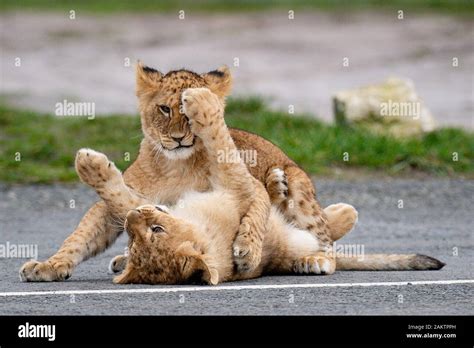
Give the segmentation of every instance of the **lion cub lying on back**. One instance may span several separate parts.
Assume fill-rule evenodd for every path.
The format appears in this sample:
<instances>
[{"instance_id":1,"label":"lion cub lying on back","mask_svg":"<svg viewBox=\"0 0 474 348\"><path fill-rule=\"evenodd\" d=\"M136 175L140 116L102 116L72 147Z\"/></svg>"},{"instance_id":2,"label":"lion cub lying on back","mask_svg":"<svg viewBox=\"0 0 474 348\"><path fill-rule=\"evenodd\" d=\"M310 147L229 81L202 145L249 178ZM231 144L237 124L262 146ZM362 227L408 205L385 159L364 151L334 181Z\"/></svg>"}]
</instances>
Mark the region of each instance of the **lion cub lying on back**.
<instances>
[{"instance_id":1,"label":"lion cub lying on back","mask_svg":"<svg viewBox=\"0 0 474 348\"><path fill-rule=\"evenodd\" d=\"M193 133L200 137L209 155L211 164L210 171L212 191L203 193L193 192L186 194L180 204L170 209L160 206L144 205L130 211L127 215L125 226L130 237L128 262L123 273L113 280L118 283L176 284L194 282L203 282L214 285L220 282L258 277L263 274L280 273L331 274L335 264L328 262L315 237L308 231L293 227L274 206L262 214L267 214L261 262L257 268L250 272L235 272L232 245L244 214L248 211L256 191L265 191L263 185L250 174L242 162L231 163L218 161L222 153L238 153L224 121L222 106L216 96L206 88L186 89L182 96L182 103ZM423 255L366 255L364 259L336 257L337 269L370 270L439 269L443 264L437 260Z\"/></svg>"}]
</instances>

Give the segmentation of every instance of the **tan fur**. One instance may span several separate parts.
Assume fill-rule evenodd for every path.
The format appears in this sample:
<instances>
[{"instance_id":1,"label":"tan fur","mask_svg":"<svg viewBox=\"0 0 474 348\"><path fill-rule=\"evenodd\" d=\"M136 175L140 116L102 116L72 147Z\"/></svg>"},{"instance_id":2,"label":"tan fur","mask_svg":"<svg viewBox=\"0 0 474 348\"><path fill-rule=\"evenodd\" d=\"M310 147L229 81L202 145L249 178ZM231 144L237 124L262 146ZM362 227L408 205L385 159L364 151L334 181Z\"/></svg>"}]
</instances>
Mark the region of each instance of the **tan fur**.
<instances>
[{"instance_id":1,"label":"tan fur","mask_svg":"<svg viewBox=\"0 0 474 348\"><path fill-rule=\"evenodd\" d=\"M356 224L358 220L358 213L356 209L352 206L348 204L342 203L333 204L323 209L327 217L329 226L330 226L331 238L333 241L337 241L352 230Z\"/></svg>"},{"instance_id":2,"label":"tan fur","mask_svg":"<svg viewBox=\"0 0 474 348\"><path fill-rule=\"evenodd\" d=\"M79 263L103 251L114 242L123 230L123 222L127 211L139 205L152 202L170 205L176 204L187 191L206 192L212 187L209 178L210 167L209 159L201 140L190 129L186 116L182 112L181 93L188 88L207 87L217 96L223 109L225 96L230 92L232 78L228 68L224 67L205 74L198 74L184 70L175 71L163 74L139 63L137 67L136 91L144 136L137 159L122 175L108 172L109 160L104 156L95 156L91 164L87 159L88 150L79 150L76 160L76 169L82 180L96 189L102 200L91 207L72 234L67 238L57 253L44 262L33 261L25 263L20 271L22 279L28 281L50 281L67 279ZM319 241L322 249L331 244L331 235L344 235L354 223L344 224L335 223L330 227L329 218L316 201L315 190L309 177L279 149L268 141L256 135L232 128L229 133L240 150L255 150L258 154L256 166L247 167L254 178L265 184L272 203L277 206L287 219L294 222L298 227L308 229ZM262 238L268 204L265 188L258 188L250 210L242 217L234 247L234 262L240 271L249 271L258 266L262 256ZM276 168L284 172L283 178L271 174ZM124 184L128 188L124 191L114 189ZM170 108L169 114L165 114L161 105ZM340 211L334 211L335 222Z\"/></svg>"},{"instance_id":3,"label":"tan fur","mask_svg":"<svg viewBox=\"0 0 474 348\"><path fill-rule=\"evenodd\" d=\"M169 210L146 204L128 212L125 225L130 237L130 256L124 272L113 280L118 283L176 284L194 282L202 282L213 285L226 281L254 278L264 274L332 274L335 270L335 265L325 252L321 252L319 240L308 230L301 229L288 222L276 207L269 208L264 230L261 261L257 267L249 272L235 271L232 254L232 248L242 216L251 208L254 195L264 185L252 177L242 162L222 162L217 155L220 151L237 151L236 147L224 122L222 109L216 96L207 89L187 89L183 94L183 100L193 133L199 136L208 154L212 187L210 192L202 193L192 192L185 195L182 204L173 207ZM373 269L404 269L407 265L405 260L413 257L401 255L394 256L370 255ZM342 212L342 223L338 219L334 223L353 225L353 220L344 215L350 215L355 212L350 205L341 204L328 207L329 212ZM360 264L348 258L341 257L342 269L366 269L370 262ZM430 265L419 263L420 269L429 269Z\"/></svg>"}]
</instances>

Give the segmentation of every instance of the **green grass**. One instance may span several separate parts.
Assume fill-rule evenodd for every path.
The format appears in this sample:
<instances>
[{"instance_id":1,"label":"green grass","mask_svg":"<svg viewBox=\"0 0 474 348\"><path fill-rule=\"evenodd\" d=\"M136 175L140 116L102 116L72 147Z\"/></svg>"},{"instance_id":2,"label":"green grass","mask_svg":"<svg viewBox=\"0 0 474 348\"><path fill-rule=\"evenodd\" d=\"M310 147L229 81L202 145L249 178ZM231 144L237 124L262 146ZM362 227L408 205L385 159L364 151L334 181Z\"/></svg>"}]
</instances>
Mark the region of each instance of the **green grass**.
<instances>
[{"instance_id":1,"label":"green grass","mask_svg":"<svg viewBox=\"0 0 474 348\"><path fill-rule=\"evenodd\" d=\"M314 9L321 10L363 10L370 9L430 11L464 13L474 11L474 3L470 0L393 0L389 1L381 0L260 0L234 0L230 1L214 0L163 0L159 1L141 0L25 0L1 0L0 5L0 10L44 10L67 11L72 9L92 13L131 12L166 12L182 10L189 11L219 12L240 11L251 11L277 9L288 11L289 9L298 10Z\"/></svg>"},{"instance_id":2,"label":"green grass","mask_svg":"<svg viewBox=\"0 0 474 348\"><path fill-rule=\"evenodd\" d=\"M257 133L272 141L310 173L328 175L335 168L349 168L380 171L391 175L418 172L441 176L445 175L474 177L474 134L458 129L442 129L419 138L399 139L373 134L361 127L352 128L328 125L303 115L293 116L280 112L270 111L260 99L251 98L242 100L231 100L226 110L226 119L229 125ZM97 117L93 120L81 117L59 117L0 106L0 181L15 183L47 183L56 181L67 182L78 180L73 165L75 152L82 147L89 147L106 153L123 170L132 162L125 161L125 154L130 152L130 161L135 159L142 136L138 116L123 116L117 115ZM458 152L458 161L452 161L453 152ZM344 152L349 153L349 161L343 161ZM14 160L17 153L21 155L21 161Z\"/></svg>"}]
</instances>

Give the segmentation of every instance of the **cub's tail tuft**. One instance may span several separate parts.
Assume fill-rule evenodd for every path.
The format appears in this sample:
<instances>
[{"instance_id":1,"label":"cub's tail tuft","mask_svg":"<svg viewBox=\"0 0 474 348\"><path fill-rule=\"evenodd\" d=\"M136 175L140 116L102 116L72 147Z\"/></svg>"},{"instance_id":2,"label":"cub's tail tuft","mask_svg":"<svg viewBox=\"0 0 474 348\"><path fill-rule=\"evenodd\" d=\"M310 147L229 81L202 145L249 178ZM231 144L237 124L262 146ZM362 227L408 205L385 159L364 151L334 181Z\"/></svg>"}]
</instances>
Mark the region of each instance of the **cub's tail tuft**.
<instances>
[{"instance_id":1,"label":"cub's tail tuft","mask_svg":"<svg viewBox=\"0 0 474 348\"><path fill-rule=\"evenodd\" d=\"M337 255L336 260L336 270L367 271L397 271L420 270L439 270L446 264L432 257L419 254L369 254L369 255L350 257L346 257Z\"/></svg>"}]
</instances>

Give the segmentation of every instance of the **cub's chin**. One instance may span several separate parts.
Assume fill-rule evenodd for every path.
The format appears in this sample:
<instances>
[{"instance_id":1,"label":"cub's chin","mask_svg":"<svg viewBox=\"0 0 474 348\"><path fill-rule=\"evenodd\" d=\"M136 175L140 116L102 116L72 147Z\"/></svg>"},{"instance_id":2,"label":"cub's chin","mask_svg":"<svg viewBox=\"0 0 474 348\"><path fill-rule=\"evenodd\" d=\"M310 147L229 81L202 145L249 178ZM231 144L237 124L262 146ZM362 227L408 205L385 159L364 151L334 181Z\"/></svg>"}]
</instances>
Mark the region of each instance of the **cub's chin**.
<instances>
[{"instance_id":1,"label":"cub's chin","mask_svg":"<svg viewBox=\"0 0 474 348\"><path fill-rule=\"evenodd\" d=\"M168 159L173 160L184 160L190 157L194 154L195 150L195 146L190 146L192 147L183 147L171 150L168 150L164 148L162 152Z\"/></svg>"}]
</instances>

